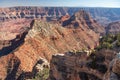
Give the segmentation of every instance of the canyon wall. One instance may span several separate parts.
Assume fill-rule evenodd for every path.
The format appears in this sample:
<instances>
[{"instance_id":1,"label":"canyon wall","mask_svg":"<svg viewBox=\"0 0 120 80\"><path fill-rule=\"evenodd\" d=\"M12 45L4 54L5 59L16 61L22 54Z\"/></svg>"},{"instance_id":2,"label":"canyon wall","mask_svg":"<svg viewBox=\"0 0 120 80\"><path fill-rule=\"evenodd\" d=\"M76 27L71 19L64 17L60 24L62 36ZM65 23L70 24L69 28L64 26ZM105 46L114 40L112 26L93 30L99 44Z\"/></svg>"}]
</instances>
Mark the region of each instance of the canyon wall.
<instances>
[{"instance_id":1,"label":"canyon wall","mask_svg":"<svg viewBox=\"0 0 120 80\"><path fill-rule=\"evenodd\" d=\"M77 53L71 52L67 52L64 54L56 54L52 56L52 59L50 63L50 73L49 80L119 80L119 75L120 77L118 67L120 66L119 63L119 59L117 59L118 64L117 65L116 61L111 61L115 59L116 59L115 56L116 55L114 51L106 50L102 50L97 52L96 52L88 56L87 54L89 53L85 52L75 52ZM112 64L113 64L112 66L111 64ZM110 64L111 66L110 68ZM112 68L112 72L111 70Z\"/></svg>"},{"instance_id":2,"label":"canyon wall","mask_svg":"<svg viewBox=\"0 0 120 80\"><path fill-rule=\"evenodd\" d=\"M100 23L105 26L110 22L111 22L115 21L120 20L120 9L118 8L94 8L80 7L82 8L78 7L11 7L9 8L1 8L0 11L0 21L4 21L14 19L22 18L31 19L38 18L50 21L51 20L56 20L62 16L67 14L72 15L76 12L81 11L79 10L84 10L91 14L92 17Z\"/></svg>"},{"instance_id":3,"label":"canyon wall","mask_svg":"<svg viewBox=\"0 0 120 80\"><path fill-rule=\"evenodd\" d=\"M7 53L6 54L8 55L1 55L0 60L0 76L1 79L6 79L14 77L14 80L15 80L18 78L20 78L21 74L24 74L31 75L33 71L33 69L37 62L42 58L46 59L49 62L51 59L53 54L60 53L62 53L70 51L78 51L84 49L94 49L98 44L99 46L99 33L98 35L95 31L96 26L92 27L85 23L87 22L85 18L83 17L89 17L91 21L90 22L91 25L96 25L98 24L91 19L84 11L82 11L77 13L76 12L77 17L73 15L75 19L74 19L68 24L64 26L62 26L62 24L64 21L60 23L59 22L46 22L41 20L37 20L37 19L32 21L30 26L22 30L24 32L19 33L19 35L16 35L16 36L11 46L8 46L7 49L9 49L9 47L13 46L16 48L12 48L11 52ZM5 54L4 52L3 50L0 50L1 54ZM17 42L20 42L21 45L17 46L19 43ZM76 23L78 23L77 27L76 28ZM72 17L66 20L72 19ZM85 14L86 15L81 15L81 14ZM76 18L79 17L79 19ZM85 26L84 28L82 27ZM15 62L17 61L18 63ZM11 62L10 64L8 63ZM11 65L10 67L8 66ZM15 57L15 61L14 59ZM82 21L84 22L81 22ZM81 24L82 23L84 24Z\"/></svg>"}]
</instances>

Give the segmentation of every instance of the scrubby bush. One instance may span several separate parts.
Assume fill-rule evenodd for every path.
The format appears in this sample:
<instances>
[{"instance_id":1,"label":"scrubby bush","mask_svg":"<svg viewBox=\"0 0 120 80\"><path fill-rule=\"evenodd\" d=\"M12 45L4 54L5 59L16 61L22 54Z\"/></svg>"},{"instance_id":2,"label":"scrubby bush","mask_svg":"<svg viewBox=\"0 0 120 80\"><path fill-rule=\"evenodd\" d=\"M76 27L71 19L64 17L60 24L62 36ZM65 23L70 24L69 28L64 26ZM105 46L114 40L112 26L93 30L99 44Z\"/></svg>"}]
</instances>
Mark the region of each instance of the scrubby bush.
<instances>
[{"instance_id":1,"label":"scrubby bush","mask_svg":"<svg viewBox=\"0 0 120 80\"><path fill-rule=\"evenodd\" d=\"M32 80L46 80L49 76L49 69L48 68L44 68L44 69L36 74L34 79Z\"/></svg>"},{"instance_id":2,"label":"scrubby bush","mask_svg":"<svg viewBox=\"0 0 120 80\"><path fill-rule=\"evenodd\" d=\"M118 47L120 47L120 34L112 35L114 34L109 34L105 36L103 36L100 40L100 44L97 48L96 46L96 50L105 49L103 48L107 49L110 49Z\"/></svg>"},{"instance_id":3,"label":"scrubby bush","mask_svg":"<svg viewBox=\"0 0 120 80\"><path fill-rule=\"evenodd\" d=\"M116 35L116 39L119 41L120 41L120 33Z\"/></svg>"},{"instance_id":4,"label":"scrubby bush","mask_svg":"<svg viewBox=\"0 0 120 80\"><path fill-rule=\"evenodd\" d=\"M112 44L111 44L108 42L103 42L102 44L102 48L111 49L112 48Z\"/></svg>"}]
</instances>

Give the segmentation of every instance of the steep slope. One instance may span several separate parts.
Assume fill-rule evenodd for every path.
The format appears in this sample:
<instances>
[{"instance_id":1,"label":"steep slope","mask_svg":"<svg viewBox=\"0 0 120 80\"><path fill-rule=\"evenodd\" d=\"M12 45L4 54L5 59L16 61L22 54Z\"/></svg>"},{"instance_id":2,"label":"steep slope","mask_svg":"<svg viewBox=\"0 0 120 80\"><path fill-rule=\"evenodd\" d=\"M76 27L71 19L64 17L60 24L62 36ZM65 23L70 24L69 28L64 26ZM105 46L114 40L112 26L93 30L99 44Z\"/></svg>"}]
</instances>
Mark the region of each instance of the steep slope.
<instances>
[{"instance_id":1,"label":"steep slope","mask_svg":"<svg viewBox=\"0 0 120 80\"><path fill-rule=\"evenodd\" d=\"M30 28L30 24L32 20L20 19L16 19L18 20L13 20L6 22L2 22L0 26L0 56L3 55L4 55L10 52L16 48L15 46L17 46L18 44L18 46L22 44L21 41L22 43L22 39L23 41L26 33L27 35L27 33Z\"/></svg>"},{"instance_id":2,"label":"steep slope","mask_svg":"<svg viewBox=\"0 0 120 80\"><path fill-rule=\"evenodd\" d=\"M49 80L103 80L103 79L105 80L118 80L114 78L112 79L110 79L110 76L109 79L107 79L106 73L110 74L111 73L106 71L109 69L109 66L112 63L110 63L115 56L114 51L108 50L100 50L102 51L98 51L94 53L89 56L88 56L86 52L76 52L78 53L69 52L62 54L56 54L52 56L52 59L50 63L50 75ZM113 68L115 72L119 73L119 71L115 71L119 68L115 68L120 66L118 66L112 65L114 66Z\"/></svg>"},{"instance_id":3,"label":"steep slope","mask_svg":"<svg viewBox=\"0 0 120 80\"><path fill-rule=\"evenodd\" d=\"M120 69L119 71L120 65L120 54L119 52L111 62L110 62L108 70L103 79L104 80L120 80Z\"/></svg>"},{"instance_id":4,"label":"steep slope","mask_svg":"<svg viewBox=\"0 0 120 80\"><path fill-rule=\"evenodd\" d=\"M31 29L32 30L29 30L27 35L25 35L25 37L23 41L23 44L18 47L17 46L13 53L12 51L11 53L13 54L9 54L5 56L0 57L0 64L2 67L1 69L0 67L0 72L4 72L0 74L0 75L4 75L1 77L0 78L4 79L6 76L7 72L6 68L3 68L9 65L7 62L9 62L13 57L17 58L19 65L15 70L16 71L13 75L9 73L7 77L7 80L11 75L15 77L13 78L18 78L21 73L26 73L24 72L31 73L33 70L33 68L37 62L41 57L47 59L49 62L53 54L57 53L61 53L69 51L78 51L84 49L92 49L98 45L99 43L99 35L95 33L92 29L84 27L84 29L80 28L82 27L80 26L77 28L69 28L61 26L61 24L57 23L41 21L42 20L35 20L34 22L33 20L33 25ZM14 72L14 64L16 64L17 63L13 62L13 67L9 70ZM1 63L5 63L5 65L2 65L3 64ZM7 61L4 60L6 59ZM16 75L17 73L17 77ZM7 58L8 57L10 58Z\"/></svg>"},{"instance_id":5,"label":"steep slope","mask_svg":"<svg viewBox=\"0 0 120 80\"><path fill-rule=\"evenodd\" d=\"M106 32L107 34L111 33L112 34L116 34L120 33L120 22L118 20L117 22L113 22L109 24L106 28Z\"/></svg>"},{"instance_id":6,"label":"steep slope","mask_svg":"<svg viewBox=\"0 0 120 80\"><path fill-rule=\"evenodd\" d=\"M90 15L91 14L89 14L85 11L81 10L83 11L76 12L73 16L70 16L72 17L67 19L69 20L64 20L62 24L63 26L71 28L70 27L78 28L79 27L84 30L85 29L91 29L97 33L104 34L105 34L105 30L104 30L103 26L100 25L96 22L98 21L93 20Z\"/></svg>"},{"instance_id":7,"label":"steep slope","mask_svg":"<svg viewBox=\"0 0 120 80\"><path fill-rule=\"evenodd\" d=\"M22 65L22 69L28 71L26 70L31 70L33 65L35 61L31 62L29 60L30 58L31 60L31 57L27 58L25 58L25 54L26 56L30 55L34 55L39 57L40 56L47 59L48 60L50 60L52 55L52 54L64 52L74 50L81 50L87 48L85 49L89 48L93 49L96 45L97 47L98 42L98 38L99 36L91 30L91 31L86 33L86 31L82 31L79 27L79 29L70 29L64 28L57 24L53 24L40 21L35 21L33 29L29 31L29 32L26 38L25 39L25 43L15 52L13 53L15 54L20 58L22 58L19 60L23 60L21 64ZM23 65L27 63L24 63L24 59L26 61L28 60L29 62L30 64L28 64L29 68L30 69L26 68L28 67ZM20 56L23 55L24 55L24 57Z\"/></svg>"}]
</instances>

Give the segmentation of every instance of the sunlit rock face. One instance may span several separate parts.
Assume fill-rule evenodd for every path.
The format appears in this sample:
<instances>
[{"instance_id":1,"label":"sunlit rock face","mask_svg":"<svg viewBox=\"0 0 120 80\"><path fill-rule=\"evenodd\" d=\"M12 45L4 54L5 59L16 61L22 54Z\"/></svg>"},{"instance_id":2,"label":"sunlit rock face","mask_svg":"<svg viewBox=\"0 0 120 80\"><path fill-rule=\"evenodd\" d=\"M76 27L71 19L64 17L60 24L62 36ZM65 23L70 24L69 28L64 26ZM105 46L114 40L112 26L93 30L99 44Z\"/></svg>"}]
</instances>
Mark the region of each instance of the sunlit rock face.
<instances>
[{"instance_id":1,"label":"sunlit rock face","mask_svg":"<svg viewBox=\"0 0 120 80\"><path fill-rule=\"evenodd\" d=\"M83 30L88 29L89 30L90 29L96 32L96 33L105 34L105 29L104 29L102 25L101 27L101 25L97 23L98 22L94 20L90 15L90 14L83 10L78 12L77 12L69 18L67 15L68 18L66 19L65 17L65 20L63 20L64 16L62 19L62 24L64 27L73 28L81 28Z\"/></svg>"},{"instance_id":2,"label":"sunlit rock face","mask_svg":"<svg viewBox=\"0 0 120 80\"><path fill-rule=\"evenodd\" d=\"M8 78L12 76L16 79L21 77L21 75L27 75L25 74L31 75L34 67L41 57L46 59L49 63L51 59L53 54L60 53L62 53L70 51L78 51L84 49L94 49L98 44L99 46L99 33L97 34L95 30L90 28L89 25L90 24L83 24L77 25L77 29L72 22L73 20L73 22L75 21L81 23L81 19L83 19L86 23L86 19L84 19L81 14L85 14L86 17L90 17L84 12L82 11L77 13L80 19L74 20L74 19L71 21L69 22L71 23L64 26L62 26L62 22L60 23L59 21L53 22L48 22L41 20L36 19L31 22L28 27L23 27L19 30L20 29L14 31L17 31L14 33L19 33L14 37L16 38L12 37L11 38L10 42L6 43L7 44L11 44L6 47L4 47L0 50L2 54L0 58L0 65L2 65L2 68L0 68L0 71L3 71L3 73L0 73L2 79ZM17 65L17 68L15 68L15 72L14 75L11 74L7 72L8 67L7 69L6 67L13 57L16 57L18 60L19 65L16 64L16 62L12 62L14 63L10 65L14 66L13 67ZM4 53L4 49L6 52L6 48L11 51L9 52L7 52L5 55ZM90 23L93 24L97 25L96 23L92 22ZM72 18L72 17L69 18L65 20L68 20ZM14 72L14 69L9 69ZM39 64L38 67L39 68L40 68ZM93 27L96 28L96 27L97 26ZM25 23L24 21L23 24ZM80 14L81 16L79 16ZM11 41L12 39L12 43ZM72 27L69 27L70 26ZM85 28L82 28L83 27ZM3 63L5 64L2 64ZM10 76L7 76L8 75Z\"/></svg>"}]
</instances>

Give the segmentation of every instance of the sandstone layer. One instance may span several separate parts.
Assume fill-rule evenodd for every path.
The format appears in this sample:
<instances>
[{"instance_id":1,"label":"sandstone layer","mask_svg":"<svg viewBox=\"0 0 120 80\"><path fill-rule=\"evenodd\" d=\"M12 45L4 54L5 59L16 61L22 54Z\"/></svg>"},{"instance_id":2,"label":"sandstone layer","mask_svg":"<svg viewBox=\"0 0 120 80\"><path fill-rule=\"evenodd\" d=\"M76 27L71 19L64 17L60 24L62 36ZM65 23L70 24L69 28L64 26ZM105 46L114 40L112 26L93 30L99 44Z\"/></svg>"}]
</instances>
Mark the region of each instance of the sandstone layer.
<instances>
[{"instance_id":1,"label":"sandstone layer","mask_svg":"<svg viewBox=\"0 0 120 80\"><path fill-rule=\"evenodd\" d=\"M0 11L0 21L3 21L19 19L23 18L27 19L30 19L39 18L47 20L46 19L49 21L50 20L56 20L62 16L63 16L67 14L72 15L76 12L78 12L80 10L84 10L91 14L91 16L95 19L100 23L105 26L110 22L120 20L120 9L118 8L96 8L92 7L94 8L82 7L12 7L8 8L1 8Z\"/></svg>"},{"instance_id":2,"label":"sandstone layer","mask_svg":"<svg viewBox=\"0 0 120 80\"><path fill-rule=\"evenodd\" d=\"M77 29L73 24L72 26L70 21L70 25L69 24L64 26L64 28L58 21L57 23L51 22L47 22L39 20L35 19L37 20L33 20L29 28L25 29L26 30L22 32L21 35L18 35L14 42L13 40L12 46L16 47L11 49L12 52L11 52L8 54L0 57L0 64L2 68L0 68L0 72L2 72L0 78L4 79L8 79L13 77L14 75L14 79L12 80L17 80L15 79L20 78L21 74L24 74L25 76L25 73L29 75L33 72L33 68L40 59L41 57L46 59L49 61L51 60L52 54L68 52L69 51L78 51L84 49L94 49L99 43L99 34L96 33L95 30L90 28L89 24L85 24L85 22L84 23L85 25L89 25L82 28L84 25L80 23L81 21L82 20L77 19L80 25L77 25ZM87 21L86 20L85 18L82 18L82 16L87 17L90 15L83 16L85 15L79 16L80 19L80 17L85 20L82 21ZM18 46L14 46L19 44L15 43L17 41L21 43L22 44ZM83 13L83 11L80 12L76 14L84 14ZM10 68L7 68L5 67L8 66L11 65ZM91 24L97 24L93 21ZM70 26L73 28L67 28ZM76 21L76 20L73 20L73 22ZM13 60L12 63L11 60L11 59ZM12 59L14 59L15 56L15 60ZM10 64L9 63L10 61L11 63ZM9 69L9 72L7 70ZM15 62L17 61L18 63ZM4 54L3 52L2 54ZM9 47L8 48L9 50Z\"/></svg>"}]
</instances>

